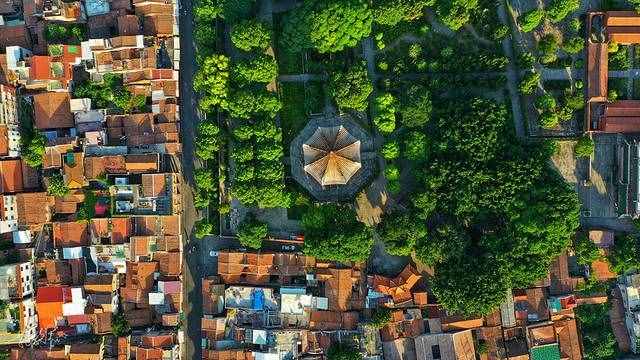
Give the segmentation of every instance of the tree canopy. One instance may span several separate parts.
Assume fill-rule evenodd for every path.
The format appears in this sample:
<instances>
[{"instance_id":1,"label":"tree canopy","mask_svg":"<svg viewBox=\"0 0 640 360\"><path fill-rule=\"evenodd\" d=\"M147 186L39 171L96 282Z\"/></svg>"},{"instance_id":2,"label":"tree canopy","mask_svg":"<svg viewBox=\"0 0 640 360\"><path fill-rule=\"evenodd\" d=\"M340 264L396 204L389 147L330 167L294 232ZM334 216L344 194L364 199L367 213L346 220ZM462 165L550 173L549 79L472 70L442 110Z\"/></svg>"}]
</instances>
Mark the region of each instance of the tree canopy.
<instances>
[{"instance_id":1,"label":"tree canopy","mask_svg":"<svg viewBox=\"0 0 640 360\"><path fill-rule=\"evenodd\" d=\"M370 34L373 16L367 2L362 0L306 0L304 4L285 17L284 24L283 45L286 51L298 52L308 48L315 48L321 53L342 51L346 48L355 46L360 40Z\"/></svg>"},{"instance_id":2,"label":"tree canopy","mask_svg":"<svg viewBox=\"0 0 640 360\"><path fill-rule=\"evenodd\" d=\"M238 48L245 51L250 51L255 49L260 50L264 50L269 47L272 36L272 31L268 25L254 19L247 19L249 20L244 20L232 27L230 37L233 44Z\"/></svg>"},{"instance_id":3,"label":"tree canopy","mask_svg":"<svg viewBox=\"0 0 640 360\"><path fill-rule=\"evenodd\" d=\"M449 311L468 315L485 314L493 310L503 301L508 289L528 286L545 275L552 260L571 244L571 238L578 226L579 203L576 194L548 165L549 150L547 146L521 144L508 135L512 131L512 122L505 106L488 100L472 99L467 101L443 102L441 109L423 132L418 134L425 137L426 151L430 160L426 163L416 159L422 165L415 167L413 172L417 182L416 191L410 197L408 219L390 217L380 227L391 244L398 243L402 253L409 253L412 241L418 259L436 269L433 290L440 303ZM425 236L408 237L403 241L394 241L410 225L423 224Z\"/></svg>"},{"instance_id":4,"label":"tree canopy","mask_svg":"<svg viewBox=\"0 0 640 360\"><path fill-rule=\"evenodd\" d=\"M373 240L371 230L357 220L355 212L352 208L335 204L327 204L312 207L302 216L302 224L305 236L304 253L325 260L332 260L344 262L349 261L364 261L368 259Z\"/></svg>"},{"instance_id":5,"label":"tree canopy","mask_svg":"<svg viewBox=\"0 0 640 360\"><path fill-rule=\"evenodd\" d=\"M470 21L471 13L477 9L478 5L478 0L436 0L435 2L436 12L442 22L453 30L457 30Z\"/></svg>"},{"instance_id":6,"label":"tree canopy","mask_svg":"<svg viewBox=\"0 0 640 360\"><path fill-rule=\"evenodd\" d=\"M47 193L54 196L61 197L67 195L70 191L63 178L61 174L56 174L47 178Z\"/></svg>"},{"instance_id":7,"label":"tree canopy","mask_svg":"<svg viewBox=\"0 0 640 360\"><path fill-rule=\"evenodd\" d=\"M422 16L424 8L432 3L432 1L418 0L375 0L373 3L373 18L376 23L389 26L394 26L402 21L415 19Z\"/></svg>"},{"instance_id":8,"label":"tree canopy","mask_svg":"<svg viewBox=\"0 0 640 360\"><path fill-rule=\"evenodd\" d=\"M366 109L367 105L367 99L374 89L368 77L366 67L362 64L357 64L344 71L336 72L330 75L328 88L331 95L335 100L337 104L340 108L351 109L362 111Z\"/></svg>"},{"instance_id":9,"label":"tree canopy","mask_svg":"<svg viewBox=\"0 0 640 360\"><path fill-rule=\"evenodd\" d=\"M228 86L229 80L229 58L224 55L212 55L206 57L202 60L198 72L194 75L193 84L195 90L202 93L202 97L200 101L200 106L204 111L208 111L217 106L224 108L227 106L227 99L229 90Z\"/></svg>"},{"instance_id":10,"label":"tree canopy","mask_svg":"<svg viewBox=\"0 0 640 360\"><path fill-rule=\"evenodd\" d=\"M276 60L272 56L266 55L260 55L248 60L241 61L234 65L233 71L234 79L241 84L246 84L254 82L263 83L268 83L272 81L276 78L278 71Z\"/></svg>"},{"instance_id":11,"label":"tree canopy","mask_svg":"<svg viewBox=\"0 0 640 360\"><path fill-rule=\"evenodd\" d=\"M258 220L251 214L238 226L238 239L242 245L254 249L259 249L261 246L263 241L266 237L268 233L268 228L266 224Z\"/></svg>"}]
</instances>

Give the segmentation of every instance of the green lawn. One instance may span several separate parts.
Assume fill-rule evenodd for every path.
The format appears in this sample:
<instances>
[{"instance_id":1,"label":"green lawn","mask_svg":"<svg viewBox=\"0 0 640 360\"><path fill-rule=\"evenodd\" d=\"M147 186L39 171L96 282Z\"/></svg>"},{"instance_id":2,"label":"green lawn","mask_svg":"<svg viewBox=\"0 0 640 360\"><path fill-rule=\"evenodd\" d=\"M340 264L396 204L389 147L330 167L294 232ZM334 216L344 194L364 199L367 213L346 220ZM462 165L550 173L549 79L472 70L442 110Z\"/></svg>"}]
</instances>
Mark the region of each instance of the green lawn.
<instances>
[{"instance_id":1,"label":"green lawn","mask_svg":"<svg viewBox=\"0 0 640 360\"><path fill-rule=\"evenodd\" d=\"M298 133L307 123L307 115L305 109L305 91L304 84L300 83L280 83L280 95L283 106L280 112L280 120L283 133L283 144L285 148L285 153L288 153L288 146Z\"/></svg>"}]
</instances>

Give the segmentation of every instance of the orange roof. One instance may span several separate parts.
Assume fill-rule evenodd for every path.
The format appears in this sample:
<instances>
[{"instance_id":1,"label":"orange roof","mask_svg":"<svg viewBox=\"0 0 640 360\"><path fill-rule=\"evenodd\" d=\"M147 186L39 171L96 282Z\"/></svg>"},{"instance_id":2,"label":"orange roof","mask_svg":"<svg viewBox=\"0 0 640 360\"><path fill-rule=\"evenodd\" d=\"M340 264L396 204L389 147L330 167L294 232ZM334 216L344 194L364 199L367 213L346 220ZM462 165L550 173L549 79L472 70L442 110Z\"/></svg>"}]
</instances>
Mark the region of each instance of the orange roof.
<instances>
[{"instance_id":1,"label":"orange roof","mask_svg":"<svg viewBox=\"0 0 640 360\"><path fill-rule=\"evenodd\" d=\"M161 252L159 251L154 254L154 258L159 262L160 266L160 270L161 274L169 276L176 276L181 274L182 260L182 253L178 252Z\"/></svg>"},{"instance_id":2,"label":"orange roof","mask_svg":"<svg viewBox=\"0 0 640 360\"><path fill-rule=\"evenodd\" d=\"M174 345L174 339L173 335L169 334L162 335L144 335L141 337L142 345L145 347L156 347L160 348L169 347Z\"/></svg>"},{"instance_id":3,"label":"orange roof","mask_svg":"<svg viewBox=\"0 0 640 360\"><path fill-rule=\"evenodd\" d=\"M67 184L70 189L78 189L84 186L86 181L84 175L84 171L83 152L77 153L68 153L65 155L64 168L63 166L65 183Z\"/></svg>"},{"instance_id":4,"label":"orange roof","mask_svg":"<svg viewBox=\"0 0 640 360\"><path fill-rule=\"evenodd\" d=\"M66 92L47 92L33 95L33 103L35 120L35 124L38 129L46 129L69 128L74 127L74 119L70 109L70 95Z\"/></svg>"},{"instance_id":5,"label":"orange roof","mask_svg":"<svg viewBox=\"0 0 640 360\"><path fill-rule=\"evenodd\" d=\"M125 243L127 239L132 233L132 223L130 218L112 218L111 221L112 228L111 232L112 244L121 244Z\"/></svg>"},{"instance_id":6,"label":"orange roof","mask_svg":"<svg viewBox=\"0 0 640 360\"><path fill-rule=\"evenodd\" d=\"M52 79L52 75L50 67L51 65L51 56L45 56L35 55L31 57L31 64L30 77L35 80L47 80Z\"/></svg>"},{"instance_id":7,"label":"orange roof","mask_svg":"<svg viewBox=\"0 0 640 360\"><path fill-rule=\"evenodd\" d=\"M599 281L609 280L617 278L617 274L611 271L609 262L606 257L603 256L602 260L597 260L592 263L590 267L590 274L595 277Z\"/></svg>"},{"instance_id":8,"label":"orange roof","mask_svg":"<svg viewBox=\"0 0 640 360\"><path fill-rule=\"evenodd\" d=\"M165 196L168 190L167 188L167 174L162 173L158 174L142 174L142 190L143 196L148 197L152 197Z\"/></svg>"},{"instance_id":9,"label":"orange roof","mask_svg":"<svg viewBox=\"0 0 640 360\"><path fill-rule=\"evenodd\" d=\"M606 100L608 88L608 45L605 43L594 43L588 42L587 49L587 95L588 99L594 98L598 98L602 100Z\"/></svg>"},{"instance_id":10,"label":"orange roof","mask_svg":"<svg viewBox=\"0 0 640 360\"><path fill-rule=\"evenodd\" d=\"M392 279L377 275L373 276L373 286L376 291L391 296L395 304L400 304L412 300L412 295L411 290L421 278L421 277L411 265L407 265L397 277Z\"/></svg>"},{"instance_id":11,"label":"orange roof","mask_svg":"<svg viewBox=\"0 0 640 360\"><path fill-rule=\"evenodd\" d=\"M7 156L9 151L9 144L8 129L6 125L0 125L0 156Z\"/></svg>"},{"instance_id":12,"label":"orange roof","mask_svg":"<svg viewBox=\"0 0 640 360\"><path fill-rule=\"evenodd\" d=\"M89 229L87 223L75 221L77 222L57 222L53 223L53 235L54 247L64 247L87 246L89 245Z\"/></svg>"},{"instance_id":13,"label":"orange roof","mask_svg":"<svg viewBox=\"0 0 640 360\"><path fill-rule=\"evenodd\" d=\"M163 358L163 353L162 349L154 348L150 349L138 347L136 349L136 360L162 360Z\"/></svg>"},{"instance_id":14,"label":"orange roof","mask_svg":"<svg viewBox=\"0 0 640 360\"><path fill-rule=\"evenodd\" d=\"M129 154L125 156L125 166L127 171L131 173L140 173L157 172L159 168L159 154Z\"/></svg>"},{"instance_id":15,"label":"orange roof","mask_svg":"<svg viewBox=\"0 0 640 360\"><path fill-rule=\"evenodd\" d=\"M23 178L22 161L19 159L12 160L0 160L0 194L20 192L24 190Z\"/></svg>"},{"instance_id":16,"label":"orange roof","mask_svg":"<svg viewBox=\"0 0 640 360\"><path fill-rule=\"evenodd\" d=\"M57 320L61 318L63 315L62 307L63 303L59 300L58 302L36 303L36 310L38 314L38 318L39 328L42 330L54 329L57 325Z\"/></svg>"},{"instance_id":17,"label":"orange roof","mask_svg":"<svg viewBox=\"0 0 640 360\"><path fill-rule=\"evenodd\" d=\"M46 193L44 192L39 192L35 193L22 193L16 194L16 204L18 216L18 223L21 225L37 225L46 223L50 221L52 217L52 208L54 205L54 198Z\"/></svg>"},{"instance_id":18,"label":"orange roof","mask_svg":"<svg viewBox=\"0 0 640 360\"><path fill-rule=\"evenodd\" d=\"M634 11L607 11L606 14L606 26L640 26L640 17L638 13Z\"/></svg>"}]
</instances>

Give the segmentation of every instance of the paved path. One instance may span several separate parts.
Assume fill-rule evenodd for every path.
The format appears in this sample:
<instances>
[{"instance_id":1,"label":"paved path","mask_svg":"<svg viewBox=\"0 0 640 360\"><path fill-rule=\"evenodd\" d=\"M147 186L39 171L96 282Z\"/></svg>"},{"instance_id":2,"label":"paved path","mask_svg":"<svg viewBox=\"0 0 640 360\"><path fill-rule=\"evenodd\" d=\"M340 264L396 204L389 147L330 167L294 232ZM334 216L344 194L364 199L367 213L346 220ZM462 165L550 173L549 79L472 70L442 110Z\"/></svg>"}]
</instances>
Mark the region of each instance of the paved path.
<instances>
[{"instance_id":1,"label":"paved path","mask_svg":"<svg viewBox=\"0 0 640 360\"><path fill-rule=\"evenodd\" d=\"M503 52L509 60L506 70L507 84L507 88L511 99L511 103L514 125L517 137L523 140L526 136L526 133L523 114L521 107L520 97L517 84L519 83L518 70L516 67L516 58L513 51L513 47L511 37L508 37L502 41ZM498 8L498 14L502 23L510 27L512 34L514 30L511 26L506 11L504 1L501 1Z\"/></svg>"},{"instance_id":2,"label":"paved path","mask_svg":"<svg viewBox=\"0 0 640 360\"><path fill-rule=\"evenodd\" d=\"M306 82L316 80L326 80L326 76L325 75L317 74L293 74L291 75L282 75L278 76L278 81L281 82Z\"/></svg>"},{"instance_id":3,"label":"paved path","mask_svg":"<svg viewBox=\"0 0 640 360\"><path fill-rule=\"evenodd\" d=\"M193 32L193 7L192 0L181 0L179 25L180 33L180 46L181 50L179 86L180 90L180 108L182 155L181 167L184 180L181 191L183 196L182 200L183 212L181 218L183 229L183 241L185 250L189 245L192 238L193 225L196 218L196 211L193 205L193 181L194 159L193 155L194 145L194 128L198 120L196 112L197 102L193 89L193 75L196 68ZM185 340L185 359L199 360L202 358L200 343L200 321L202 314L201 280L198 269L198 257L190 256L184 250L183 273L183 280L184 292L183 301Z\"/></svg>"}]
</instances>

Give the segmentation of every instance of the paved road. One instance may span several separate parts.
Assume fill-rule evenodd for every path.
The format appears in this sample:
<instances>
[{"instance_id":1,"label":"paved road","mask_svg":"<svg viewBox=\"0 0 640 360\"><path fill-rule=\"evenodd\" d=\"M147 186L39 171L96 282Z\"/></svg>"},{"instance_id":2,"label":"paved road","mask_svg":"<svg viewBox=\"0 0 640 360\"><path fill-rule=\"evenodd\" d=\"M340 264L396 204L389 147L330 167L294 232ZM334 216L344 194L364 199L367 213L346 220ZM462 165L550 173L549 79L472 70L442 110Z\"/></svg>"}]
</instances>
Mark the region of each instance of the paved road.
<instances>
[{"instance_id":1,"label":"paved road","mask_svg":"<svg viewBox=\"0 0 640 360\"><path fill-rule=\"evenodd\" d=\"M196 67L193 34L192 0L180 0L180 17L179 21L181 54L180 65L180 107L182 152L182 160L181 164L184 181L182 186L183 204L182 222L183 228L183 241L186 249L193 238L192 234L193 226L197 215L193 203L193 195L192 191L194 163L193 153L194 147L194 129L197 122L196 113L197 102L192 85L193 75ZM183 308L185 316L184 322L185 338L185 359L199 360L202 358L200 344L200 321L202 314L201 280L198 271L199 256L190 256L185 250L184 254L183 269L184 298Z\"/></svg>"}]
</instances>

